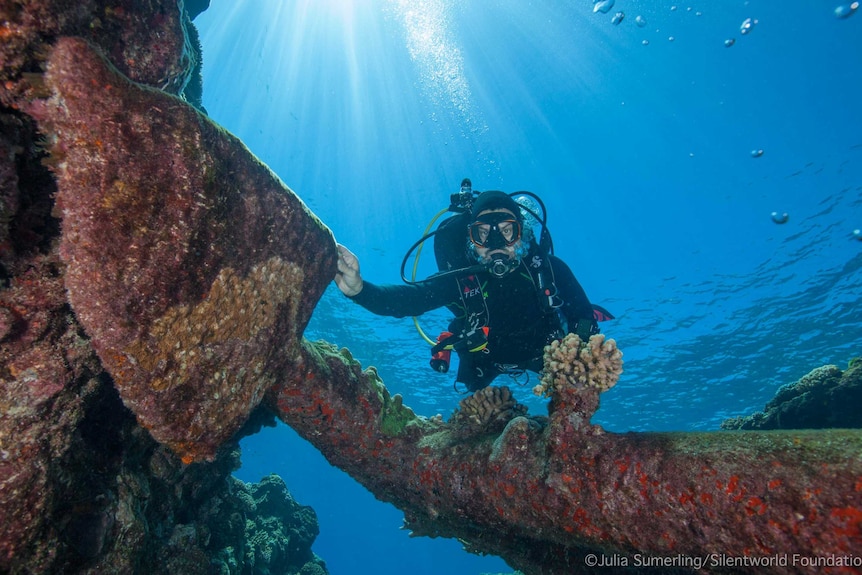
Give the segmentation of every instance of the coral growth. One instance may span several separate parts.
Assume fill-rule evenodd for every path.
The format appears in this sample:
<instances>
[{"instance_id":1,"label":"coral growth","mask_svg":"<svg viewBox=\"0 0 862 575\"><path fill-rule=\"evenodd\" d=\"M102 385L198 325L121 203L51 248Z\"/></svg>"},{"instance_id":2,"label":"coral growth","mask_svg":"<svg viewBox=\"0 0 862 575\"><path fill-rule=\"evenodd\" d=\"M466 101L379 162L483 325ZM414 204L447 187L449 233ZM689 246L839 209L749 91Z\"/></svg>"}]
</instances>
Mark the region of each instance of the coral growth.
<instances>
[{"instance_id":1,"label":"coral growth","mask_svg":"<svg viewBox=\"0 0 862 575\"><path fill-rule=\"evenodd\" d=\"M231 477L227 479L230 495L226 497L218 510L220 519L231 524L229 530L217 524L216 534L234 531L242 532L244 545L236 545L235 541L220 539L219 544L221 550L216 553L209 573L268 573L272 575L289 575L303 573L314 573L320 575L327 573L324 562L312 552L311 547L319 532L319 528L316 514L311 507L299 505L291 496L283 480L277 475L268 475L256 484L248 484Z\"/></svg>"},{"instance_id":2,"label":"coral growth","mask_svg":"<svg viewBox=\"0 0 862 575\"><path fill-rule=\"evenodd\" d=\"M728 419L721 423L721 429L811 429L834 428L862 428L862 414L858 408L862 403L862 363L851 361L847 370L843 371L835 365L829 365L816 368L796 382L782 386L776 393L775 397L767 403L763 410L747 416Z\"/></svg>"},{"instance_id":3,"label":"coral growth","mask_svg":"<svg viewBox=\"0 0 862 575\"><path fill-rule=\"evenodd\" d=\"M622 352L618 350L613 339L606 340L604 335L600 334L591 336L588 342L582 342L577 334L569 334L561 340L556 340L544 348L544 368L540 383L533 390L536 395L551 396L555 391L561 392L568 388L594 388L601 392L606 391L615 385L622 371Z\"/></svg>"},{"instance_id":4,"label":"coral growth","mask_svg":"<svg viewBox=\"0 0 862 575\"><path fill-rule=\"evenodd\" d=\"M281 182L244 147L178 98L192 64L176 0L110 1L12 0L0 23L0 186L0 378L0 572L209 573L213 556L221 572L244 572L284 563L294 542L314 539L309 513L300 511L298 524L254 515L286 492L277 480L248 493L226 479L235 464L236 432L264 391L269 408L376 495L401 507L413 532L458 538L473 551L498 554L525 572L555 574L579 570L589 553L730 557L859 555L862 518L862 434L846 430L693 434L587 434L600 392L614 384L622 365L613 341L568 339L550 349L543 392L552 398L547 425L520 415L509 397L494 389L463 405L451 423L418 417L370 371L333 347L300 340L313 307L334 273L335 251L332 235ZM47 144L59 186L38 162ZM295 573L321 573L324 567L312 557ZM466 439L456 429L486 424ZM187 458L215 460L187 465L166 444ZM41 144L33 129L33 118L46 138ZM257 529L276 524L273 537Z\"/></svg>"},{"instance_id":5,"label":"coral growth","mask_svg":"<svg viewBox=\"0 0 862 575\"><path fill-rule=\"evenodd\" d=\"M573 399L600 395L597 386L554 391L552 402L563 396L544 426L527 417L513 417L502 431L459 435L455 421L443 425L417 417L396 437L381 430L381 416L386 404L379 380L348 357L325 345L303 342L302 360L271 389L266 399L282 419L321 450L326 458L358 480L377 496L404 509L407 526L419 535L456 537L474 550L502 555L511 566L529 573L570 573L589 553L704 556L712 553L735 557L792 553L813 556L858 552L862 515L862 434L846 431L774 433L640 434L589 433L583 423L588 416ZM590 365L608 365L611 372L620 370L611 343L604 359ZM597 339L593 351L602 350L604 342Z\"/></svg>"},{"instance_id":6,"label":"coral growth","mask_svg":"<svg viewBox=\"0 0 862 575\"><path fill-rule=\"evenodd\" d=\"M234 554L224 573L252 572L253 568L281 573L326 573L321 561L311 557L310 546L317 529L311 510L299 509L295 517L242 507L229 476L239 464L232 436L272 377L233 390L253 345L270 370L273 356L286 363L321 289L327 282L329 233L244 146L164 91L177 95L188 80L194 53L177 0L26 0L11 0L0 5L0 573L212 573L211 558ZM122 356L147 363L157 372L171 362L175 369L152 381L161 392L144 385L125 388L127 402L138 392L149 405L138 414L165 443L202 431L203 454L222 446L215 462L188 465L144 430L122 402L105 365ZM195 388L192 358L207 357L196 366L236 375ZM261 539L281 546L277 565L266 565L254 545ZM127 337L130 351L103 345L112 333ZM288 524L283 540L263 537L265 528ZM118 280L110 294L97 294L107 278ZM208 250L213 236L225 237L228 247L215 243L215 257ZM64 53L72 59L48 65L44 59ZM193 288L170 292L191 275ZM159 90L136 86L118 74L122 74ZM45 165L53 166L63 182L61 188ZM101 330L101 344L87 337ZM303 274L310 270L320 277L308 281ZM261 338L262 331L289 335ZM41 73L48 67L64 78ZM308 248L309 257L290 257ZM74 218L93 219L89 227ZM276 502L277 490L264 491ZM195 220L205 210L214 216ZM270 234L285 236L269 243Z\"/></svg>"},{"instance_id":7,"label":"coral growth","mask_svg":"<svg viewBox=\"0 0 862 575\"><path fill-rule=\"evenodd\" d=\"M335 269L335 246L332 235L290 190L238 141L177 98L133 84L119 74L85 41L65 38L58 41L51 54L44 82L51 97L33 101L29 109L53 140L51 161L58 178L57 205L64 221L60 252L67 266L65 281L71 304L127 404L152 434L190 461L213 457L218 446L238 430L278 373L292 360L300 335Z\"/></svg>"},{"instance_id":8,"label":"coral growth","mask_svg":"<svg viewBox=\"0 0 862 575\"><path fill-rule=\"evenodd\" d=\"M199 55L194 52L195 45L189 40L186 30L192 24L180 10L177 0L91 0L76 2L57 0L7 0L0 9L0 100L4 105L13 105L16 100L25 96L31 88L27 80L34 76L32 72L39 69L50 44L60 37L78 37L86 39L98 47L121 73L135 81L149 85L173 94L179 94L187 84Z\"/></svg>"},{"instance_id":9,"label":"coral growth","mask_svg":"<svg viewBox=\"0 0 862 575\"><path fill-rule=\"evenodd\" d=\"M482 429L490 427L502 426L516 416L523 415L527 412L527 408L517 402L508 387L502 387L488 386L461 400L458 408L450 419L453 424L464 425Z\"/></svg>"}]
</instances>

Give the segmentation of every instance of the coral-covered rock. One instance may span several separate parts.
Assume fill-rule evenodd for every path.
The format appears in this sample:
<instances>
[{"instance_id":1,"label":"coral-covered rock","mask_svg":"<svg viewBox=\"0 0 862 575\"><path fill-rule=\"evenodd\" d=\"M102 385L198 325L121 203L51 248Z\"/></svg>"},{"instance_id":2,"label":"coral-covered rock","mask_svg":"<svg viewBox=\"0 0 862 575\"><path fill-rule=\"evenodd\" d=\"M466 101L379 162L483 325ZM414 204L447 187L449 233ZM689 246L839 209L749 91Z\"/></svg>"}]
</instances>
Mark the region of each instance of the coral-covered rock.
<instances>
[{"instance_id":1,"label":"coral-covered rock","mask_svg":"<svg viewBox=\"0 0 862 575\"><path fill-rule=\"evenodd\" d=\"M218 446L234 433L296 353L298 339L335 268L335 245L331 234L290 190L240 143L180 99L134 84L119 74L87 43L78 39L60 39L50 58L45 83L52 96L32 103L30 110L53 140L51 154L58 180L57 205L63 218L61 252L67 266L65 280L70 302L127 404L152 435L189 460L213 457Z\"/></svg>"},{"instance_id":2,"label":"coral-covered rock","mask_svg":"<svg viewBox=\"0 0 862 575\"><path fill-rule=\"evenodd\" d=\"M283 480L278 475L268 475L256 484L246 484L236 479L230 478L231 495L219 511L222 516L229 519L233 513L239 512L244 519L244 547L234 548L226 544L213 562L213 572L232 573L248 572L278 575L290 575L307 572L325 574L326 570L325 563L310 549L319 532L319 528L316 514L312 508L298 504L291 496ZM245 567L241 571L235 567L240 565ZM228 540L224 543L236 543Z\"/></svg>"},{"instance_id":3,"label":"coral-covered rock","mask_svg":"<svg viewBox=\"0 0 862 575\"><path fill-rule=\"evenodd\" d=\"M403 508L408 526L417 535L456 537L474 551L501 555L509 564L528 573L561 574L581 570L589 553L619 556L747 557L788 553L814 557L860 553L862 521L862 434L851 431L680 433L625 434L601 433L587 423L595 406L587 403L579 416L576 403L557 407L544 424L525 416L515 417L499 432L460 436L455 422L445 423L414 416L397 434L383 433L382 424L390 399L379 378L333 347L305 342L301 362L268 393L268 401L281 418L321 450L328 460L352 475L379 498ZM584 386L597 397L599 388Z\"/></svg>"},{"instance_id":4,"label":"coral-covered rock","mask_svg":"<svg viewBox=\"0 0 862 575\"><path fill-rule=\"evenodd\" d=\"M185 30L190 24L175 0L7 0L0 6L0 102L11 106L27 92L30 78L39 71L51 43L59 37L74 36L85 38L99 46L119 71L134 80L176 94L180 94L188 82L198 56Z\"/></svg>"},{"instance_id":5,"label":"coral-covered rock","mask_svg":"<svg viewBox=\"0 0 862 575\"><path fill-rule=\"evenodd\" d=\"M8 287L0 291L0 304L7 321L6 333L0 344L0 571L4 572L20 558L25 557L33 572L45 572L39 566L50 565L61 550L46 542L56 538L55 527L46 519L69 496L67 483L58 483L59 471L74 455L74 445L85 410L86 383L99 371L98 362L79 329L71 319L65 299L58 259L49 255L29 260L32 267L20 276L13 276ZM65 477L75 475L66 469Z\"/></svg>"},{"instance_id":6,"label":"coral-covered rock","mask_svg":"<svg viewBox=\"0 0 862 575\"><path fill-rule=\"evenodd\" d=\"M298 508L298 515L248 513L228 477L238 464L233 442L224 446L214 462L186 465L169 449L156 443L124 405L67 299L67 263L59 256L61 209L55 209L56 180L44 166L45 148L54 145L53 162L92 161L69 170L76 174L88 173L98 182L101 168L116 166L125 158L110 154L100 157L74 151L86 141L64 141L62 136L76 133L74 128L52 138L36 133L34 120L23 113L35 99L53 95L41 72L55 42L64 35L88 38L125 76L177 94L188 78L191 60L177 0L81 0L11 0L0 3L0 220L0 573L213 573L211 559L241 550L229 573L252 572L245 550L254 548L250 538L267 540L262 526L278 523L297 527L279 531L293 538L294 546L282 545L306 559L317 527L308 509ZM279 282L298 265L266 247L271 220L263 217L259 233L251 239L261 244L259 259L239 246L231 254L249 259L244 265L219 267L211 272L209 295L184 307L181 303L155 328L160 345L169 340L204 341L191 355L206 351L215 337L191 328L204 324L227 333L218 350L242 362L244 354L223 341L255 336L255 330L289 318L306 318L313 303L299 299L289 303ZM236 140L214 144L203 137L200 143L234 159L210 163L239 174L235 177L215 175L238 196L244 182L262 189L242 196L275 219L298 202L281 203L264 198L274 179ZM125 131L126 110L105 83L74 87L79 104L89 100L89 91L118 105L105 107L110 126ZM108 253L119 254L130 247L128 232L151 226L162 215L162 203L153 210L154 219L133 224L131 218L117 220L123 228L99 237ZM225 218L237 218L237 227L226 235L245 233L251 224L225 205L217 206ZM186 387L181 367L160 380L165 387ZM323 564L315 558L304 564L289 563L303 572L326 573ZM314 218L287 218L294 227L306 220L325 239L332 240ZM133 153L150 153L149 162L172 159L143 145ZM105 182L135 185L121 168ZM233 391L233 381L228 376L212 386L216 393ZM245 312L237 314L225 309L238 298L246 298ZM140 357L159 365L152 355L163 348L139 349ZM107 210L131 207L109 198L100 206ZM110 226L111 213L95 211L99 225ZM95 286L108 268L89 267ZM165 181L175 194L192 181ZM313 242L323 270L327 264L325 249ZM127 331L134 321L128 317L116 321L116 328ZM125 144L135 146L135 129L127 130ZM66 116L55 125L74 124L82 119ZM247 519L259 525L254 533L246 533ZM180 235L172 235L173 248L182 250ZM303 240L299 227L290 236L291 241ZM161 406L166 412L178 406L169 400ZM259 177L242 168L249 162ZM136 127L144 125L139 108ZM198 190L204 196L215 183ZM285 315L282 305L296 308ZM273 346L273 353L290 353ZM119 145L113 152L129 153ZM190 328L191 336L177 333ZM291 511L286 503L278 511Z\"/></svg>"},{"instance_id":7,"label":"coral-covered rock","mask_svg":"<svg viewBox=\"0 0 862 575\"><path fill-rule=\"evenodd\" d=\"M728 419L721 423L721 429L811 429L834 428L862 428L862 412L858 409L862 402L862 363L852 364L845 372L834 365L823 366L814 370L794 383L783 386L778 390L774 398L767 403L763 411L747 416Z\"/></svg>"}]
</instances>

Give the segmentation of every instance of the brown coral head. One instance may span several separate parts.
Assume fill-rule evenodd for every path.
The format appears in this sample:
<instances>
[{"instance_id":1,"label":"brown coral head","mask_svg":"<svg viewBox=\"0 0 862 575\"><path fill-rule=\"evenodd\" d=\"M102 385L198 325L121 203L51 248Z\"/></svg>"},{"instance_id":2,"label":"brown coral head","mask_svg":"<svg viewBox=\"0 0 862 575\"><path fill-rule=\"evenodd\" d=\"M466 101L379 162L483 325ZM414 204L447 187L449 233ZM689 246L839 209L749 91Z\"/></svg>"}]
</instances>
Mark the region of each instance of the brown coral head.
<instances>
[{"instance_id":1,"label":"brown coral head","mask_svg":"<svg viewBox=\"0 0 862 575\"><path fill-rule=\"evenodd\" d=\"M512 394L510 389L506 386L500 387L488 386L461 400L459 406L452 418L453 422L473 427L486 428L496 423L505 423L517 416L525 414L526 410L525 406L519 404Z\"/></svg>"}]
</instances>

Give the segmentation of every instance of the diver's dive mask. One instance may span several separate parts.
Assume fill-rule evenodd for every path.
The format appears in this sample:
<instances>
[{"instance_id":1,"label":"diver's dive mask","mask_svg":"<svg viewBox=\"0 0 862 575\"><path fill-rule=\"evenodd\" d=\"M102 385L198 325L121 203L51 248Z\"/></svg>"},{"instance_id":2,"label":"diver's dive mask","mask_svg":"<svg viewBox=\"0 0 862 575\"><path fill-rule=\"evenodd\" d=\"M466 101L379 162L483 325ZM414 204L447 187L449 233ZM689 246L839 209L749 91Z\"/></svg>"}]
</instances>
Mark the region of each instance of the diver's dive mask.
<instances>
[{"instance_id":1,"label":"diver's dive mask","mask_svg":"<svg viewBox=\"0 0 862 575\"><path fill-rule=\"evenodd\" d=\"M521 239L521 225L513 215L507 212L493 212L481 215L469 227L469 236L471 241L475 246L492 250L501 249L512 246Z\"/></svg>"}]
</instances>

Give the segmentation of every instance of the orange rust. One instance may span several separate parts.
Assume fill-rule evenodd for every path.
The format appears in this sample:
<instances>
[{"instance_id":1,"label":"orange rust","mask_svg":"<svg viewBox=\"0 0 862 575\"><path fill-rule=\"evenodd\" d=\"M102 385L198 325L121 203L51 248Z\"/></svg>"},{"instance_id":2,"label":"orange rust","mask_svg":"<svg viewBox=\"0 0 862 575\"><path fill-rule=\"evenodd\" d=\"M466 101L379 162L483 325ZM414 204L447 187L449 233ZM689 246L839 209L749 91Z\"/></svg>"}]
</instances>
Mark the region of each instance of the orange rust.
<instances>
[{"instance_id":1,"label":"orange rust","mask_svg":"<svg viewBox=\"0 0 862 575\"><path fill-rule=\"evenodd\" d=\"M773 490L781 486L782 482L782 481L778 479L774 479L770 481L769 481L767 485L769 489L769 490Z\"/></svg>"}]
</instances>

